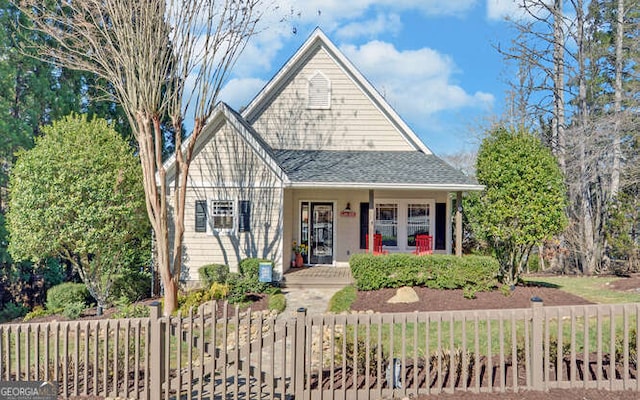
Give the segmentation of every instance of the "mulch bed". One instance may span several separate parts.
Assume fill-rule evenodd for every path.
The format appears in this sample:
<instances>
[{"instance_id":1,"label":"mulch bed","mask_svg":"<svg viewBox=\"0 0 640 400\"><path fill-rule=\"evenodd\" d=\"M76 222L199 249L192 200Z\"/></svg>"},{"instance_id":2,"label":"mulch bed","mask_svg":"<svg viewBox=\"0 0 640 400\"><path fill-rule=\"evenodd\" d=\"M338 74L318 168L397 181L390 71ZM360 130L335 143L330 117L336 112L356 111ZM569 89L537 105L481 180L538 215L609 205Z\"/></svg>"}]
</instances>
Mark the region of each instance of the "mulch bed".
<instances>
[{"instance_id":1,"label":"mulch bed","mask_svg":"<svg viewBox=\"0 0 640 400\"><path fill-rule=\"evenodd\" d=\"M404 312L425 311L471 310L492 309L525 308L530 307L532 297L540 297L546 306L576 305L593 304L582 298L557 289L535 284L524 286L519 286L507 295L498 290L490 292L476 292L476 298L472 299L465 298L461 289L445 291L420 287L413 288L421 301L414 303L398 303L394 304L386 302L396 294L397 289L385 289L374 291L357 291L357 299L352 305L352 309L358 311L368 311L398 313Z\"/></svg>"},{"instance_id":2,"label":"mulch bed","mask_svg":"<svg viewBox=\"0 0 640 400\"><path fill-rule=\"evenodd\" d=\"M462 290L452 290L444 292L426 288L414 288L420 300L419 302L410 304L391 304L386 302L396 294L396 289L386 289L368 292L358 292L357 299L352 305L352 309L362 311L372 310L380 312L402 312L491 309L525 308L530 306L530 299L535 296L540 297L545 305L552 306L592 304L583 298L569 294L558 289L538 284L532 284L527 286L519 286L507 296L503 295L500 291L476 293L476 299L465 299ZM633 400L640 399L640 393L633 391L617 391L586 389L576 389L568 390L555 389L547 391L533 391L497 393L484 393L476 394L469 392L458 392L451 394L439 394L435 396L418 396L419 399L428 400L435 397L439 399L486 400ZM640 275L636 274L629 277L620 279L610 284L609 288L622 291L640 291Z\"/></svg>"}]
</instances>

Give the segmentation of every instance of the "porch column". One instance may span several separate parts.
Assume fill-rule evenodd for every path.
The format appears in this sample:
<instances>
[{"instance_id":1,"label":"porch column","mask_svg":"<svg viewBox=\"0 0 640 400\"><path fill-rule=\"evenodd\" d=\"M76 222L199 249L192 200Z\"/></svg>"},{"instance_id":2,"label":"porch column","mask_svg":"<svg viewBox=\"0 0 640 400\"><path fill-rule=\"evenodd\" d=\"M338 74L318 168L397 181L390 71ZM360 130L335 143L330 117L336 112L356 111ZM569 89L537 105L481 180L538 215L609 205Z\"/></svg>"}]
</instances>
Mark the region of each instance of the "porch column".
<instances>
[{"instance_id":1,"label":"porch column","mask_svg":"<svg viewBox=\"0 0 640 400\"><path fill-rule=\"evenodd\" d=\"M461 257L462 255L462 196L462 192L458 191L456 194L456 242L455 240L456 245L455 252L456 256Z\"/></svg>"},{"instance_id":2,"label":"porch column","mask_svg":"<svg viewBox=\"0 0 640 400\"><path fill-rule=\"evenodd\" d=\"M374 190L369 190L369 194L368 227L368 242L367 247L369 253L373 254L374 245L375 223L375 213L374 194Z\"/></svg>"}]
</instances>

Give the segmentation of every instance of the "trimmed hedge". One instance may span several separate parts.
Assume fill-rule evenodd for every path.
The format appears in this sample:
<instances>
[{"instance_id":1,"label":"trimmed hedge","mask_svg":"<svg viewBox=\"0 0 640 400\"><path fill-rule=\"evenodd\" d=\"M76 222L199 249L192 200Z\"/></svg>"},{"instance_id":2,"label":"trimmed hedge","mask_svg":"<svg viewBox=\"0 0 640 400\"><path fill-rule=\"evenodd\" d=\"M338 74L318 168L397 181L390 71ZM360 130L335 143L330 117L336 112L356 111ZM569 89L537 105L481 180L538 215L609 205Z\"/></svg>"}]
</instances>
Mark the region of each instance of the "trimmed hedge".
<instances>
[{"instance_id":1,"label":"trimmed hedge","mask_svg":"<svg viewBox=\"0 0 640 400\"><path fill-rule=\"evenodd\" d=\"M244 276L249 278L258 280L259 276L259 263L272 263L272 261L267 259L257 258L247 258L240 261L239 266L240 273Z\"/></svg>"},{"instance_id":2,"label":"trimmed hedge","mask_svg":"<svg viewBox=\"0 0 640 400\"><path fill-rule=\"evenodd\" d=\"M203 288L209 288L215 283L223 284L227 282L227 280L229 273L229 266L222 264L207 264L198 269L200 279L203 283Z\"/></svg>"},{"instance_id":3,"label":"trimmed hedge","mask_svg":"<svg viewBox=\"0 0 640 400\"><path fill-rule=\"evenodd\" d=\"M350 259L350 268L358 290L375 290L383 288L396 288L404 286L421 286L438 289L464 289L466 297L473 297L477 291L488 291L498 286L497 276L499 271L499 263L495 258L484 256L472 256L459 257L448 255L440 255L418 256L411 254L395 254L385 255L355 254Z\"/></svg>"},{"instance_id":4,"label":"trimmed hedge","mask_svg":"<svg viewBox=\"0 0 640 400\"><path fill-rule=\"evenodd\" d=\"M47 292L46 309L53 313L59 313L68 308L75 310L81 304L86 307L90 299L89 292L84 283L65 282L50 288Z\"/></svg>"}]
</instances>

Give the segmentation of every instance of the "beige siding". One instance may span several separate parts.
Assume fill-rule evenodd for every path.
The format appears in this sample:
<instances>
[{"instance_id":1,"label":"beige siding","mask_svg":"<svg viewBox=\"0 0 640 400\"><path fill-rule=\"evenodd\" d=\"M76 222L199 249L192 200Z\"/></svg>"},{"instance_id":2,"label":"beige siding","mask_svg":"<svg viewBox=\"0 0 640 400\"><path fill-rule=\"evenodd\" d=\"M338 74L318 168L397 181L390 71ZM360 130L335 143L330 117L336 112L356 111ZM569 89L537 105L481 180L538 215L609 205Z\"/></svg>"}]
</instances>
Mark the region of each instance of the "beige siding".
<instances>
[{"instance_id":1,"label":"beige siding","mask_svg":"<svg viewBox=\"0 0 640 400\"><path fill-rule=\"evenodd\" d=\"M184 248L185 252L183 279L189 281L198 280L198 268L205 264L216 263L229 265L232 271L237 271L238 262L247 257L259 257L273 260L278 273L282 272L282 192L280 180L274 174L242 139L240 135L231 131L226 124L206 144L195 156L190 172L190 185L186 199ZM236 215L236 227L232 233L217 233L208 226L206 232L195 232L195 200L234 200ZM241 232L237 230L238 203L241 199L251 201L251 232Z\"/></svg>"},{"instance_id":2,"label":"beige siding","mask_svg":"<svg viewBox=\"0 0 640 400\"><path fill-rule=\"evenodd\" d=\"M327 150L413 150L410 145L384 114L361 89L329 55L323 48L319 48L300 69L295 75L265 108L262 114L253 123L254 127L273 148ZM320 71L330 81L331 99L329 109L308 109L308 80Z\"/></svg>"},{"instance_id":3,"label":"beige siding","mask_svg":"<svg viewBox=\"0 0 640 400\"><path fill-rule=\"evenodd\" d=\"M285 234L288 244L299 240L300 234L300 208L301 202L332 202L334 206L334 261L336 266L347 266L351 254L364 252L360 247L360 203L369 201L368 190L327 190L299 189L297 190L288 190L284 197L291 200L291 217L285 217L286 227L292 226L294 232ZM435 203L448 202L448 196L447 192L427 191L388 191L375 191L375 199L412 199L428 201ZM350 203L351 209L356 212L355 217L341 216L340 212L345 209L347 203ZM291 260L291 251L290 246L284 246L284 260ZM401 251L411 251L406 248ZM447 243L451 240L446 237ZM450 230L449 224L446 229Z\"/></svg>"}]
</instances>

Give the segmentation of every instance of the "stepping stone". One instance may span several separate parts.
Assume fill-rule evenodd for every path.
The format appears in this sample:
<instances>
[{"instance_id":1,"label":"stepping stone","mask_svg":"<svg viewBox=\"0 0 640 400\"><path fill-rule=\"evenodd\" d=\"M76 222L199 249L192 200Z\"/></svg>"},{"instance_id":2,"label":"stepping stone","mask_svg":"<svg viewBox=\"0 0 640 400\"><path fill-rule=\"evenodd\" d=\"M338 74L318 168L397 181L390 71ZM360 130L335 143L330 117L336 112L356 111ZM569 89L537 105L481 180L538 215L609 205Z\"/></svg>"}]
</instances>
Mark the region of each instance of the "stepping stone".
<instances>
[{"instance_id":1,"label":"stepping stone","mask_svg":"<svg viewBox=\"0 0 640 400\"><path fill-rule=\"evenodd\" d=\"M419 297L413 288L409 287L402 287L397 290L396 295L387 301L387 303L414 303L419 301Z\"/></svg>"}]
</instances>

